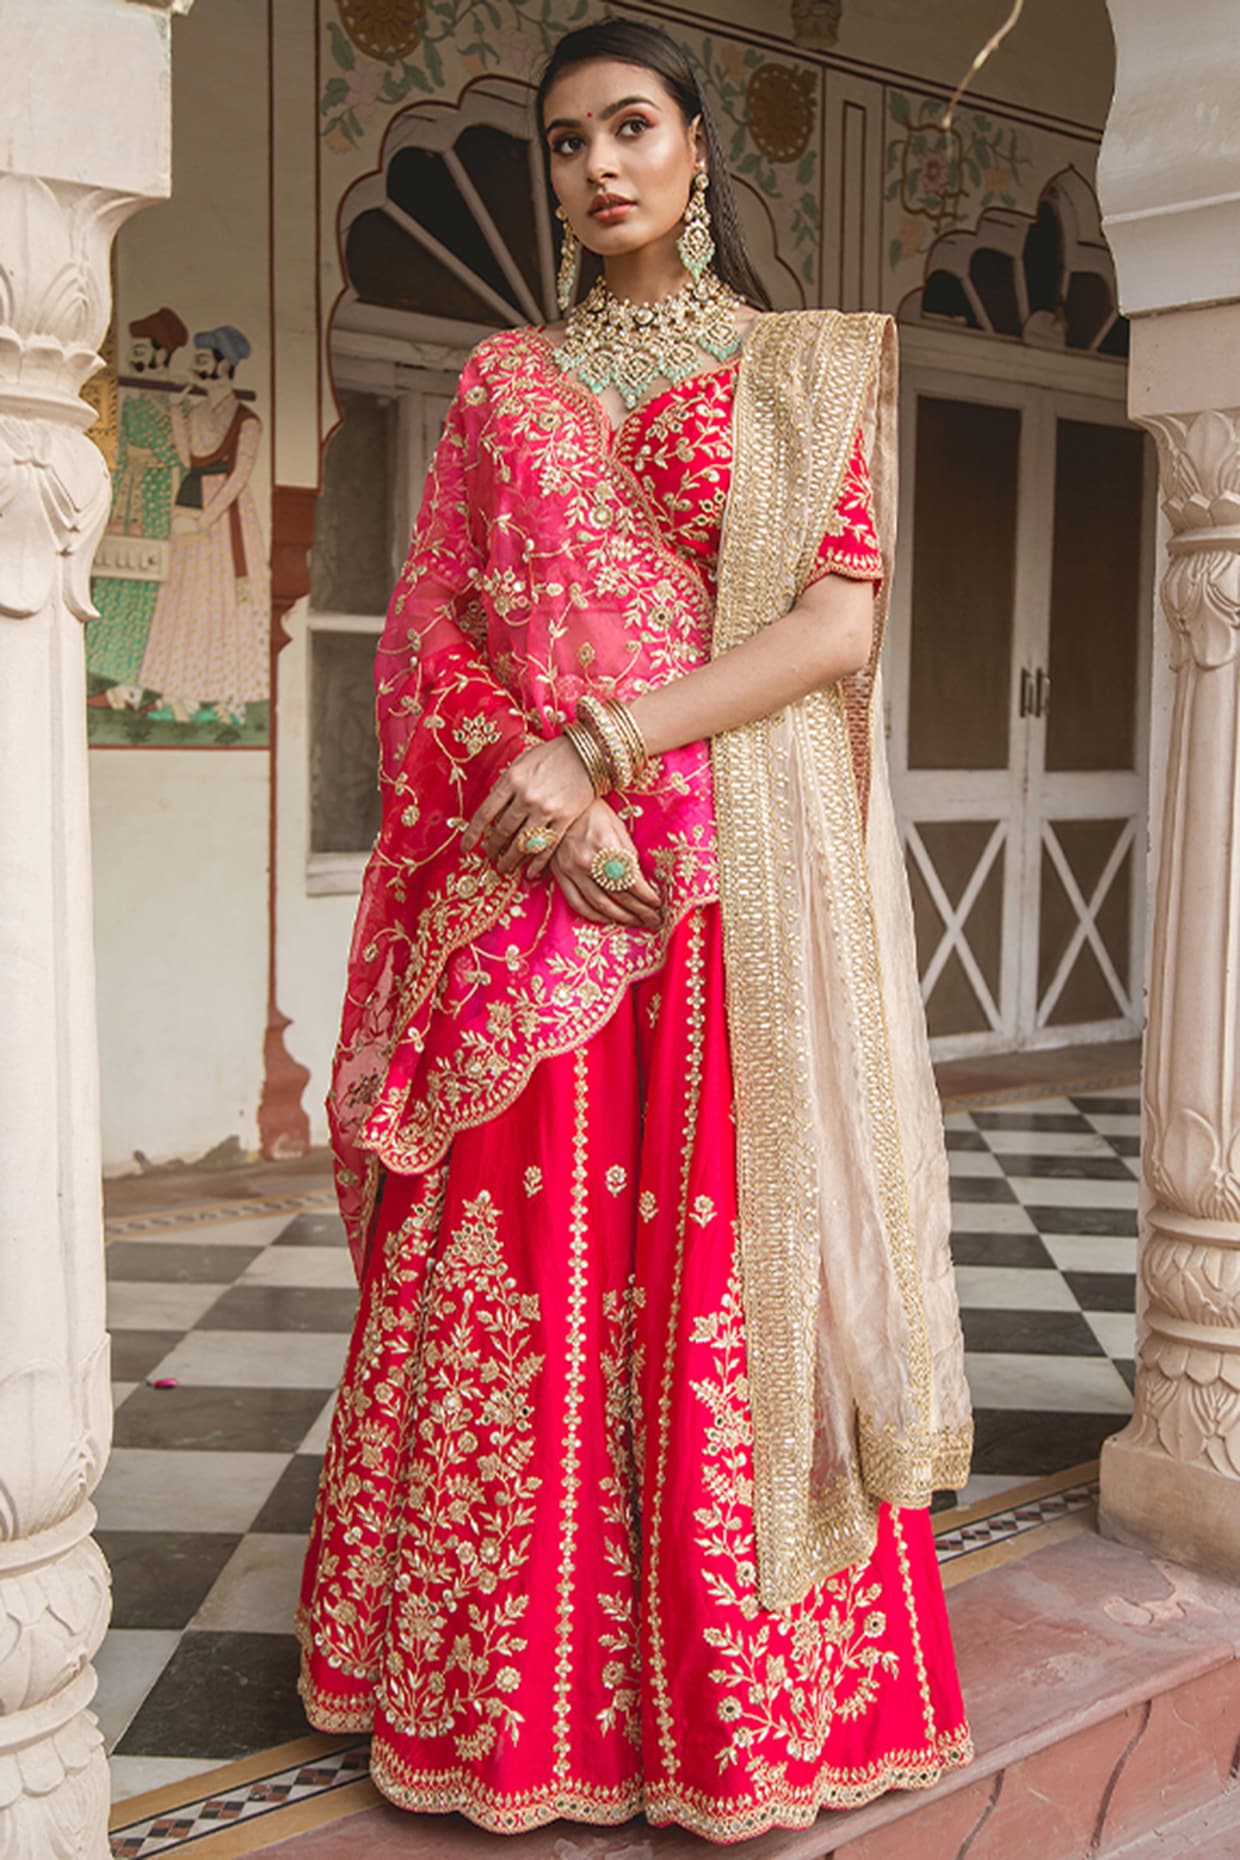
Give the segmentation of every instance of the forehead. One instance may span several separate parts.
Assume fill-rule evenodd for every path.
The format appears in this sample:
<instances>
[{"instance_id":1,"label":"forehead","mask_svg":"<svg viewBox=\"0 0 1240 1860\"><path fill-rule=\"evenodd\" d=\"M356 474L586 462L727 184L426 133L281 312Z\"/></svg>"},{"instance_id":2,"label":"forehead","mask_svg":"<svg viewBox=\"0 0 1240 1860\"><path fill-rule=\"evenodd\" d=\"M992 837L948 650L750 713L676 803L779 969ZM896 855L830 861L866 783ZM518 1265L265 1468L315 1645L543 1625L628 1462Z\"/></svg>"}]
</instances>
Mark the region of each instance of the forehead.
<instances>
[{"instance_id":1,"label":"forehead","mask_svg":"<svg viewBox=\"0 0 1240 1860\"><path fill-rule=\"evenodd\" d=\"M675 108L674 101L660 77L650 69L618 60L596 59L571 66L557 76L550 87L544 105L544 124L561 117L579 121L589 115L597 116L624 98L640 96L661 108Z\"/></svg>"}]
</instances>

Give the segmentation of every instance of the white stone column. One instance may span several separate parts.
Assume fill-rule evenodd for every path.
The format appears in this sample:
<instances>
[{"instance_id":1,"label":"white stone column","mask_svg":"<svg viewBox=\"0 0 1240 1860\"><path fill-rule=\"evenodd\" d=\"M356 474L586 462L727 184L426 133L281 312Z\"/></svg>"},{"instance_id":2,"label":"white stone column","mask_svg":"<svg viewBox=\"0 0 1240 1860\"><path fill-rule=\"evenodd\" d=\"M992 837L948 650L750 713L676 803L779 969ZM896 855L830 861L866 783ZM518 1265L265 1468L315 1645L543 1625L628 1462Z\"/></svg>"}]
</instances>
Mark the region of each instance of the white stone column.
<instances>
[{"instance_id":1,"label":"white stone column","mask_svg":"<svg viewBox=\"0 0 1240 1860\"><path fill-rule=\"evenodd\" d=\"M1129 410L1157 439L1165 532L1160 567L1160 602L1170 629L1173 695L1159 839L1154 851L1148 1009L1142 1100L1143 1205L1135 1412L1132 1422L1103 1448L1101 1524L1105 1533L1240 1578L1240 126L1234 104L1240 79L1240 42L1232 0L1195 0L1190 23L1155 0L1110 0L1118 57L1116 91L1098 170L1105 227L1115 254L1122 306L1133 319Z\"/></svg>"},{"instance_id":2,"label":"white stone column","mask_svg":"<svg viewBox=\"0 0 1240 1860\"><path fill-rule=\"evenodd\" d=\"M92 1533L91 1493L104 1467L111 1432L101 1223L82 622L89 614L89 567L111 501L106 467L84 430L93 416L78 392L94 370L109 316L111 240L126 216L170 188L170 0L4 0L0 7L0 65L6 94L0 152L0 1855L10 1860L106 1860L108 1773L90 1703L96 1683L91 1661L108 1622L108 1574Z\"/></svg>"}]
</instances>

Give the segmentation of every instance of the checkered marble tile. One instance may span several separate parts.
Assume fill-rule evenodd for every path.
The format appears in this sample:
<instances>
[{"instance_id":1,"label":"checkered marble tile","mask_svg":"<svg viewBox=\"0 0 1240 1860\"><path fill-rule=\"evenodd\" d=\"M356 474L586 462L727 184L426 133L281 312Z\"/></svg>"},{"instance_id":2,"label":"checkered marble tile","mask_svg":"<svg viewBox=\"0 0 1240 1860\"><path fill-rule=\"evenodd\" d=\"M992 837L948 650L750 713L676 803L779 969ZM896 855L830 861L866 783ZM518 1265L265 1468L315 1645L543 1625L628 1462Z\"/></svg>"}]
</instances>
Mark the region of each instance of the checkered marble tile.
<instances>
[{"instance_id":1,"label":"checkered marble tile","mask_svg":"<svg viewBox=\"0 0 1240 1860\"><path fill-rule=\"evenodd\" d=\"M114 1631L102 1659L98 1709L114 1764L117 1797L151 1786L145 1778L210 1768L305 1735L295 1688L296 1652L291 1630L303 1541L309 1524L332 1402L356 1302L340 1224L325 1191L163 1220L129 1219L111 1226L108 1255L117 1408L114 1451L99 1492L100 1538L115 1579ZM1001 1508L1004 1490L1089 1461L1130 1412L1135 1316L1138 1097L1135 1089L950 1111L946 1119L953 1194L953 1242L977 1432L972 1481L961 1495L940 1494L935 1508L992 1500L986 1519L938 1537L943 1563L1045 1520L1039 1508L1051 1502L1060 1516L1089 1502L1076 1488L1010 1513ZM180 1809L164 1832L126 1830L115 1854L144 1858L187 1840L219 1825L224 1809L203 1799L186 1834Z\"/></svg>"}]
</instances>

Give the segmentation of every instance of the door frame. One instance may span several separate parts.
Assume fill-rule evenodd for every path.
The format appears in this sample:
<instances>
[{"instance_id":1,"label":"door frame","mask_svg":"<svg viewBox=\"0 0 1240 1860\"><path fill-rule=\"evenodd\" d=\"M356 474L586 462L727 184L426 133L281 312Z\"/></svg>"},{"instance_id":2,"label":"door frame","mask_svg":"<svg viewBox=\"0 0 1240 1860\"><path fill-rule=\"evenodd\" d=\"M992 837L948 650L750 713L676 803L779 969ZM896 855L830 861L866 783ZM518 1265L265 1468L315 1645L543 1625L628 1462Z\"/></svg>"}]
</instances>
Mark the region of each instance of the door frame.
<instances>
[{"instance_id":1,"label":"door frame","mask_svg":"<svg viewBox=\"0 0 1240 1860\"><path fill-rule=\"evenodd\" d=\"M900 430L900 506L896 565L884 658L885 724L901 845L918 866L946 927L928 980L955 949L991 1025L985 1030L936 1037L931 1046L936 1058L1127 1037L1140 1030L1145 919L1145 855L1152 656L1153 548L1157 479L1152 447L1146 445L1142 493L1145 546L1140 567L1133 774L1045 774L1034 721L1018 728L1021 670L1048 660L1055 425L1061 416L1126 426L1126 366L1115 361L1032 350L970 334L908 328L901 331L904 360ZM907 771L916 401L922 395L1018 408L1021 412L1009 701L1010 753L1007 771ZM1117 817L1116 802L1104 806L1099 784L1126 784L1121 811L1133 817L1129 968L1131 1015L1060 1028L1037 1025L1037 910L1039 895L1046 819ZM979 819L979 790L989 784L985 816L997 822L971 880L954 908L940 890L911 821ZM1006 845L998 998L988 989L961 931L980 882ZM915 817L902 805L914 780L919 794Z\"/></svg>"}]
</instances>

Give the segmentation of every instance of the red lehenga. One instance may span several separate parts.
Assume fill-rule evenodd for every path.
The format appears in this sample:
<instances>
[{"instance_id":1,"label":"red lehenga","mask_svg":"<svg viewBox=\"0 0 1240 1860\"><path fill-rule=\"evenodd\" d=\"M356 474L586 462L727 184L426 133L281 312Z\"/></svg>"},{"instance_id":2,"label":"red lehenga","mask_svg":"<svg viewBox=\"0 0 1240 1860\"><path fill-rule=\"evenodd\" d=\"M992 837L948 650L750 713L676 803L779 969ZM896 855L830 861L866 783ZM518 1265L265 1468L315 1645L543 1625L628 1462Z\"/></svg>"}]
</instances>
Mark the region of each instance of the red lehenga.
<instances>
[{"instance_id":1,"label":"red lehenga","mask_svg":"<svg viewBox=\"0 0 1240 1860\"><path fill-rule=\"evenodd\" d=\"M638 1813L726 1842L864 1801L892 1786L924 1786L971 1754L927 1510L881 1506L875 1550L777 1611L758 1601L746 1327L738 1265L736 1145L721 925L712 861L708 766L698 745L665 759L652 795L672 799L629 820L672 905L664 939L573 924L575 959L547 944L548 888L535 903L508 887L480 928L433 919L444 949L416 951L393 975L391 906L363 903L351 974L364 973L334 1107L345 1153L341 1201L362 1240L362 1299L331 1432L302 1590L303 1692L311 1722L329 1732L373 1727L372 1776L385 1795L411 1810L459 1811L492 1830L519 1831L561 1816L608 1824ZM734 366L685 382L637 410L610 439L578 390L561 387L537 331L489 343L463 379L461 399L536 391L534 419L575 420L641 524L661 533L663 661L701 662L729 477ZM530 730L530 695L462 607L458 591L438 594L455 615L451 678L467 686L477 758L495 717L497 757L457 790L465 816ZM817 571L881 577L859 442ZM426 825L405 746L387 765L383 889L444 853L440 837L412 852L400 835ZM408 586L454 579L431 537L436 511L484 488L452 470L451 429L427 500ZM350 1074L347 1061L383 988L400 998L380 1075ZM446 709L423 683L413 730L443 738ZM707 599L679 604L680 640L670 618L687 571ZM348 1106L362 1097L363 1141L348 1148ZM520 604L501 566L493 590Z\"/></svg>"}]
</instances>

